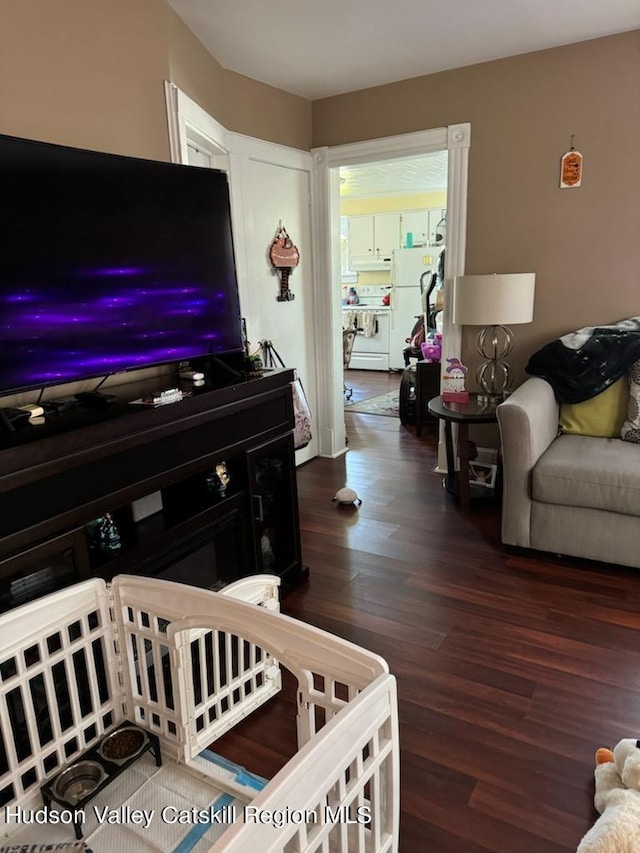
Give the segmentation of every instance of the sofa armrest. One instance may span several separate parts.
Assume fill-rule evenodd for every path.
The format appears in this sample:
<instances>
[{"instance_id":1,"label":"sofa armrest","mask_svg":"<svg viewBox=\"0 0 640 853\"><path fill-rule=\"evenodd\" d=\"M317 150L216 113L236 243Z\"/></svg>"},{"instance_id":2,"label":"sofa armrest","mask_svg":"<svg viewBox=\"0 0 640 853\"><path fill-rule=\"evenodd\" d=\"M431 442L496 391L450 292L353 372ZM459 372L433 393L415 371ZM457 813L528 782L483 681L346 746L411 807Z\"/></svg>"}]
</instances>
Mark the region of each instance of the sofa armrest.
<instances>
[{"instance_id":1,"label":"sofa armrest","mask_svg":"<svg viewBox=\"0 0 640 853\"><path fill-rule=\"evenodd\" d=\"M502 543L531 548L531 475L535 464L558 435L559 407L551 385L541 378L530 378L497 408L497 417L501 434L503 465Z\"/></svg>"}]
</instances>

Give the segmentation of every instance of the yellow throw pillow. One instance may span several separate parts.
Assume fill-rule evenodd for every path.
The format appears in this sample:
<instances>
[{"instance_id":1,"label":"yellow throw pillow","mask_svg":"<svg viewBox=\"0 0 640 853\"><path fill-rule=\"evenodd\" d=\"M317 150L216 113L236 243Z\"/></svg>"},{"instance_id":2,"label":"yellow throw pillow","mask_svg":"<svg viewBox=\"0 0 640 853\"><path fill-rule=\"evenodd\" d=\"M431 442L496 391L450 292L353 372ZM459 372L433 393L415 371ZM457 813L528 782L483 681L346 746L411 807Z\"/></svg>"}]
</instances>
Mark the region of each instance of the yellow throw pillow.
<instances>
[{"instance_id":1,"label":"yellow throw pillow","mask_svg":"<svg viewBox=\"0 0 640 853\"><path fill-rule=\"evenodd\" d=\"M629 401L629 388L626 375L598 395L586 401L575 404L560 404L560 426L563 433L598 437L619 438L621 429L627 417Z\"/></svg>"}]
</instances>

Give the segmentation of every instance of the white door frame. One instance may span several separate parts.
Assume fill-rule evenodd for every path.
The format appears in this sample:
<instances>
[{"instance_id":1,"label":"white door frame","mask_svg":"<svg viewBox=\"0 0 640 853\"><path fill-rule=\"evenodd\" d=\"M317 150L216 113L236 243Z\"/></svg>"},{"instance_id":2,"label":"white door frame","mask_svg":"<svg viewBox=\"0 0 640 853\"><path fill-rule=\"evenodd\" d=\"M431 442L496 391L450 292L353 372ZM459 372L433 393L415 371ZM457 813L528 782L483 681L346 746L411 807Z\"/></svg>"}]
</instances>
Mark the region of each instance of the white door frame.
<instances>
[{"instance_id":1,"label":"white door frame","mask_svg":"<svg viewBox=\"0 0 640 853\"><path fill-rule=\"evenodd\" d=\"M315 309L317 330L317 363L325 368L318 371L318 412L319 454L335 458L346 451L344 422L343 385L343 362L341 336L342 319L339 301L336 297L341 283L339 228L339 166L411 157L442 150L448 150L446 279L442 362L448 357L461 356L461 327L453 325L447 303L453 277L464 274L466 243L468 164L472 125L465 123L440 128L336 146L312 148L313 162L311 196L315 282ZM440 468L446 469L444 448L441 436L438 458Z\"/></svg>"},{"instance_id":2,"label":"white door frame","mask_svg":"<svg viewBox=\"0 0 640 853\"><path fill-rule=\"evenodd\" d=\"M213 167L223 169L229 173L230 200L235 251L236 272L243 315L250 328L253 312L250 288L246 287L247 277L246 253L237 251L237 245L243 245L243 228L244 224L240 174L241 168L237 152L238 142L243 143L244 138L229 131L173 83L164 81L171 161L175 163L189 164L188 147L190 143L209 154ZM234 141L236 150L232 153Z\"/></svg>"},{"instance_id":3,"label":"white door frame","mask_svg":"<svg viewBox=\"0 0 640 853\"><path fill-rule=\"evenodd\" d=\"M164 81L171 162L188 164L188 154L187 150L189 141L205 150L214 157L228 155L230 147L226 128L218 122L174 84L169 81ZM227 163L214 164L215 168L229 168Z\"/></svg>"}]
</instances>

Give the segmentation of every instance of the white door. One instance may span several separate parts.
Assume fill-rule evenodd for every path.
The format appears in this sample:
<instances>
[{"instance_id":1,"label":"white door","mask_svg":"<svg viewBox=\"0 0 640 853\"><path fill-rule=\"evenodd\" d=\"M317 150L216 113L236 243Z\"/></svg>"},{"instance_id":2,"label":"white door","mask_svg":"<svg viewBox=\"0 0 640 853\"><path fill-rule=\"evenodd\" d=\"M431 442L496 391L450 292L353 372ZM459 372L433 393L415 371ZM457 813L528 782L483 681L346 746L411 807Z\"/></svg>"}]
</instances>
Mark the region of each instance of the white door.
<instances>
[{"instance_id":1,"label":"white door","mask_svg":"<svg viewBox=\"0 0 640 853\"><path fill-rule=\"evenodd\" d=\"M262 340L270 340L287 367L295 368L307 394L312 413L312 441L308 446L296 452L296 461L298 465L318 454L318 424L316 340L317 330L312 256L311 215L309 203L311 158L308 153L230 133L231 181L232 195L237 201L236 252L240 259L238 268L249 339L254 347ZM295 297L291 302L278 302L280 278L268 262L268 250L281 224L299 250L300 262L290 273L289 288Z\"/></svg>"},{"instance_id":2,"label":"white door","mask_svg":"<svg viewBox=\"0 0 640 853\"><path fill-rule=\"evenodd\" d=\"M169 83L165 86L172 156L175 161L201 166L228 169L229 175L236 266L242 315L246 318L248 337L254 350L262 339L271 340L288 367L297 369L309 400L313 418L313 439L307 447L295 453L298 465L317 455L319 425L316 372L316 334L309 207L311 158L309 153L230 133L183 93ZM268 261L268 251L281 222L300 251L300 264L292 273L289 284L296 298L290 302L277 302L279 281Z\"/></svg>"}]
</instances>

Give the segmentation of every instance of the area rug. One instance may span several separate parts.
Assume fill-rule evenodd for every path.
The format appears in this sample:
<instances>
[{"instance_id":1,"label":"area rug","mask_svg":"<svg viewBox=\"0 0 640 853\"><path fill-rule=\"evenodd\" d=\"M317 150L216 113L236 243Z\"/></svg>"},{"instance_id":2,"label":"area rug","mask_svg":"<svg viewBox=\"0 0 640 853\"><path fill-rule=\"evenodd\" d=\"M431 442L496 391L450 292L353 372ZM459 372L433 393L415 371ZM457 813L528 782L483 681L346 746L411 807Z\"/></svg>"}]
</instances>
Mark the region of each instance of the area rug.
<instances>
[{"instance_id":1,"label":"area rug","mask_svg":"<svg viewBox=\"0 0 640 853\"><path fill-rule=\"evenodd\" d=\"M399 417L399 391L397 390L365 400L358 402L345 402L345 411L393 417Z\"/></svg>"}]
</instances>

